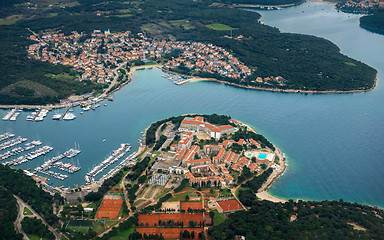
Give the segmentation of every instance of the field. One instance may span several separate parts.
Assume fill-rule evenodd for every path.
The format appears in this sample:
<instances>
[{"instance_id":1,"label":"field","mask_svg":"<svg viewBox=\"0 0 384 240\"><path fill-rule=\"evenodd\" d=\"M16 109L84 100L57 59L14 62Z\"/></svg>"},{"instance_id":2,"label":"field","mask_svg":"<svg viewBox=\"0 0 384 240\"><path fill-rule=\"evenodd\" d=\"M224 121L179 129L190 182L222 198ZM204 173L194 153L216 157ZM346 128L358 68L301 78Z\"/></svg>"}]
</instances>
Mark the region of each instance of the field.
<instances>
[{"instance_id":1,"label":"field","mask_svg":"<svg viewBox=\"0 0 384 240\"><path fill-rule=\"evenodd\" d=\"M29 209L26 207L25 207L23 212L25 216L26 215L33 215L33 214L30 209Z\"/></svg>"},{"instance_id":2,"label":"field","mask_svg":"<svg viewBox=\"0 0 384 240\"><path fill-rule=\"evenodd\" d=\"M85 233L88 232L89 229L93 227L93 222L88 220L71 220L68 225L67 228L73 231Z\"/></svg>"},{"instance_id":3,"label":"field","mask_svg":"<svg viewBox=\"0 0 384 240\"><path fill-rule=\"evenodd\" d=\"M234 30L235 28L230 27L230 26L218 23L216 23L212 24L206 25L207 28L214 30L221 31L230 30Z\"/></svg>"}]
</instances>

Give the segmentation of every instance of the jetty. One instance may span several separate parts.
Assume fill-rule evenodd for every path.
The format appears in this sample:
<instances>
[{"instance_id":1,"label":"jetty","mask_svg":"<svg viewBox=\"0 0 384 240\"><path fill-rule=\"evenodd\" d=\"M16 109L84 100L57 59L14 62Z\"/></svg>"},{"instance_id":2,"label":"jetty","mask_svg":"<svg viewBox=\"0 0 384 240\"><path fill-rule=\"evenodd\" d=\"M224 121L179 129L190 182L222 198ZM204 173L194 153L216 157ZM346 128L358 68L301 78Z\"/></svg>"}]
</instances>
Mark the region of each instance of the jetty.
<instances>
[{"instance_id":1,"label":"jetty","mask_svg":"<svg viewBox=\"0 0 384 240\"><path fill-rule=\"evenodd\" d=\"M58 120L63 120L64 117L72 106L68 106L65 111L62 115L60 119Z\"/></svg>"},{"instance_id":2,"label":"jetty","mask_svg":"<svg viewBox=\"0 0 384 240\"><path fill-rule=\"evenodd\" d=\"M94 177L103 171L109 166L117 161L121 158L131 149L131 145L129 144L124 144L124 143L116 150L114 150L112 154L86 174L85 178L86 184L89 184L94 181Z\"/></svg>"}]
</instances>

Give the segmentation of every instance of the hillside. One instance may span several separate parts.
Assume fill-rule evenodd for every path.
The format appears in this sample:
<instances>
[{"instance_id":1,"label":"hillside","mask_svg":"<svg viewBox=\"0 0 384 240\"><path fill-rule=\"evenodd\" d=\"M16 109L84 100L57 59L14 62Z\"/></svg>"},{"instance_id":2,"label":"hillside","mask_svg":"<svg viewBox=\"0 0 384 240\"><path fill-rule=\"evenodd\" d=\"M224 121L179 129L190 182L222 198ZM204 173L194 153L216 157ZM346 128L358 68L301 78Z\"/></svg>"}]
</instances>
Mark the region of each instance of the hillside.
<instances>
[{"instance_id":1,"label":"hillside","mask_svg":"<svg viewBox=\"0 0 384 240\"><path fill-rule=\"evenodd\" d=\"M100 91L103 85L93 83L88 80L79 81L79 74L68 66L54 65L48 62L41 62L27 58L27 46L33 43L28 38L31 34L28 28L38 33L51 30L67 33L74 31L91 33L94 29L107 30L114 32L130 31L134 33L144 32L148 38L159 39L197 41L222 47L230 52L252 70L252 75L245 79L233 79L222 75L201 73L181 67L175 71L206 77L212 77L228 82L252 87L320 91L337 91L370 90L374 85L376 70L360 62L341 54L339 48L329 41L312 36L296 34L280 33L278 29L267 26L259 22L260 14L228 7L211 1L198 2L183 0L179 1L173 0L160 1L150 0L130 2L94 0L82 0L80 1L55 1L51 5L37 1L32 8L29 3L3 7L0 12L0 53L1 73L0 82L0 104L42 104L55 102L72 94L79 95L93 90ZM65 72L65 77L53 77ZM39 84L24 84L31 81Z\"/></svg>"}]
</instances>

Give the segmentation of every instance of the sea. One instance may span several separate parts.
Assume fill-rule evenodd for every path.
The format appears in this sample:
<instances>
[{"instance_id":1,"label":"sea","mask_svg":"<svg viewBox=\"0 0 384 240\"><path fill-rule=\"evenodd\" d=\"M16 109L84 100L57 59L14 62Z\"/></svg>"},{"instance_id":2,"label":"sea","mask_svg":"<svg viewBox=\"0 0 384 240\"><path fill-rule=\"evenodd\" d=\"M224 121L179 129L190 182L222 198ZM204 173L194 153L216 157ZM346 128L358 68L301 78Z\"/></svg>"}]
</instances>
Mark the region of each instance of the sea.
<instances>
[{"instance_id":1,"label":"sea","mask_svg":"<svg viewBox=\"0 0 384 240\"><path fill-rule=\"evenodd\" d=\"M53 114L63 112L63 109L51 111L43 122L30 122L25 120L28 113L24 111L16 121L0 121L0 134L9 131L32 140L41 140L43 144L54 147L53 151L47 155L17 166L19 168L32 170L46 160L75 146L79 146L82 151L77 157L63 160L81 166L81 170L71 175L64 182L48 176L49 182L56 186L74 187L85 183L84 177L87 172L102 161L123 143L129 143L133 146L130 153L137 150L142 133L150 124L158 120L187 113L224 114L250 125L276 145L286 154L288 166L287 170L272 186L268 192L275 196L288 199L319 200L340 200L384 207L384 118L384 89L382 83L384 79L384 36L369 32L359 27L359 15L348 14L336 11L334 4L318 2L307 2L302 5L275 11L259 11L263 16L261 20L266 24L278 27L283 32L290 32L314 35L328 39L338 45L342 53L366 63L378 70L378 85L373 91L363 93L343 94L313 94L279 93L244 89L213 82L194 82L181 85L176 85L162 76L163 72L156 68L135 71L131 82L113 95L114 102L105 100L95 111L90 110L80 114L81 109L77 106L73 113L78 117L72 121L57 121L51 120ZM0 110L0 117L4 117L8 110ZM110 169L106 169L97 179Z\"/></svg>"}]
</instances>

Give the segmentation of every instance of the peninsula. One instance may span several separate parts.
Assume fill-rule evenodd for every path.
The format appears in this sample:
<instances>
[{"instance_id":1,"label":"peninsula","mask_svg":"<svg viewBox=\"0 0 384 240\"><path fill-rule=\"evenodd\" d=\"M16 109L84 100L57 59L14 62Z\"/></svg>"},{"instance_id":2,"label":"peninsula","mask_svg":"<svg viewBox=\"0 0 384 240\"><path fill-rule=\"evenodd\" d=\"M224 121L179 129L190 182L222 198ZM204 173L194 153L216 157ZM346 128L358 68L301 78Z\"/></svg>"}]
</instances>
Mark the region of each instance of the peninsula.
<instances>
[{"instance_id":1,"label":"peninsula","mask_svg":"<svg viewBox=\"0 0 384 240\"><path fill-rule=\"evenodd\" d=\"M183 239L229 239L254 236L260 239L310 237L322 236L327 233L333 236L357 236L378 239L384 236L383 210L367 206L339 201L287 201L269 196L265 191L286 168L284 154L274 145L247 125L228 116L214 114L210 115L189 114L156 121L145 131L143 143L130 160L125 162L112 174L90 184L69 190L54 189L36 177L38 187L32 178L20 170L14 170L6 166L0 166L0 188L2 195L0 202L0 210L9 213L1 216L4 235L11 239L18 239L36 237L50 239ZM16 232L12 227L15 221Z\"/></svg>"},{"instance_id":2,"label":"peninsula","mask_svg":"<svg viewBox=\"0 0 384 240\"><path fill-rule=\"evenodd\" d=\"M50 7L38 2L34 8L23 2L16 5L9 4L4 7L1 29L0 48L3 53L0 57L1 65L0 104L39 104L56 103L73 95L80 95L92 92L94 96L99 96L109 86L108 82L92 81L94 75L88 76L85 69L81 72L76 71L76 61L84 57L86 48L95 48L94 60L99 61L97 68L93 67L92 72L101 68L106 75L110 74L106 69L114 72L119 63L127 62L126 67L134 66L135 59L119 62L97 59L101 57L115 58L126 49L111 44L112 42L97 41L89 43L96 29L100 35L97 39L101 40L107 35L113 36L130 31L130 38L143 40L147 42L188 43L202 44L210 48L204 53L186 48L175 48L168 53L163 49L164 54L153 54L157 49L147 49L137 53L140 62L155 61L168 64L172 71L188 75L215 79L233 85L258 89L278 89L283 91L338 92L367 91L375 86L376 70L360 62L341 54L339 48L332 43L321 38L306 35L282 33L277 29L265 25L259 21L261 14L209 1L200 2L180 1L176 3L170 0L163 3L154 0L142 1L132 4L103 1L96 5L91 1L83 0L72 4L58 2ZM229 53L234 61L225 61L220 57L210 54L211 47L222 49L221 54ZM42 41L41 48L34 55L41 58L30 58L29 47L36 43L36 39ZM63 42L41 37L49 34L68 37L81 36L81 38L67 38ZM54 49L56 55L62 55L61 63L44 56ZM243 64L246 68L233 65L237 62ZM117 36L116 43L121 43ZM210 66L210 61L216 64ZM7 12L14 15L7 16ZM37 38L32 40L31 35Z\"/></svg>"}]
</instances>

